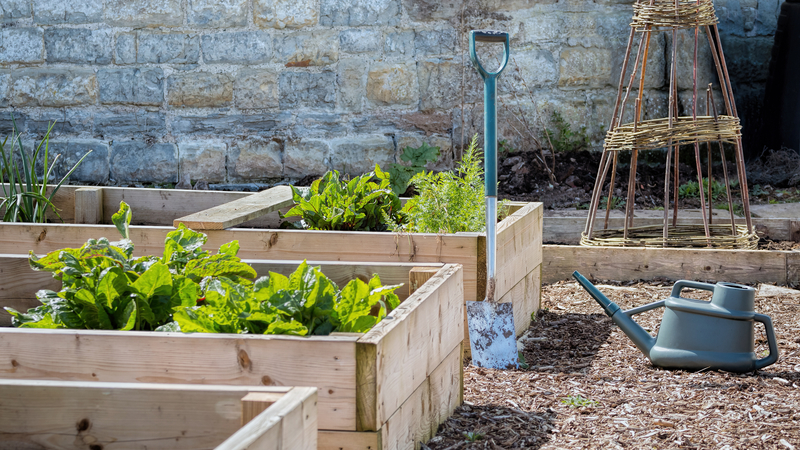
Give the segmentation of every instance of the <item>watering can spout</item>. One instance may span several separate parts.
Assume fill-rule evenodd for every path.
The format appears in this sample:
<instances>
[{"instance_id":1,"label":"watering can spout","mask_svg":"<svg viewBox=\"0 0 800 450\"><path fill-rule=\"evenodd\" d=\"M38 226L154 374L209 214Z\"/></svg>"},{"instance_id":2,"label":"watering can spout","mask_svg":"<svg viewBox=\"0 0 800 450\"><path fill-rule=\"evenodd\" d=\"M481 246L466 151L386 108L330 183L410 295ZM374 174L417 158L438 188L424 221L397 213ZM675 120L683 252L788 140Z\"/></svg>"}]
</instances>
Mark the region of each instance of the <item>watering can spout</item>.
<instances>
[{"instance_id":1,"label":"watering can spout","mask_svg":"<svg viewBox=\"0 0 800 450\"><path fill-rule=\"evenodd\" d=\"M612 320L633 342L642 353L649 358L651 350L655 344L656 340L643 328L638 324L627 314L620 312L620 307L615 303L610 300L589 281L578 272L574 271L573 276L578 282L598 303Z\"/></svg>"}]
</instances>

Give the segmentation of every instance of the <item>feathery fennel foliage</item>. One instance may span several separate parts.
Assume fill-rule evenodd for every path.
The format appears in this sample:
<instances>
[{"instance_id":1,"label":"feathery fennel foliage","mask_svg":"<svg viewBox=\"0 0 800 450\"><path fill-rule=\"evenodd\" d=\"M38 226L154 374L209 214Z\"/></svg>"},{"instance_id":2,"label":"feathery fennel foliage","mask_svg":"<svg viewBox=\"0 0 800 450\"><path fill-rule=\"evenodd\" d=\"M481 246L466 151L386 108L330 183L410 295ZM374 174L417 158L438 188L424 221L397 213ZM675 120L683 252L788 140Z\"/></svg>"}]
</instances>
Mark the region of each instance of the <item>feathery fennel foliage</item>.
<instances>
[{"instance_id":1,"label":"feathery fennel foliage","mask_svg":"<svg viewBox=\"0 0 800 450\"><path fill-rule=\"evenodd\" d=\"M438 173L424 172L415 175L410 182L419 194L408 201L402 210L408 222L404 225L394 222L390 227L392 231L401 232L445 233L468 232L479 232L485 230L485 193L481 150L477 145L477 134L471 141L469 146L455 170ZM498 208L498 216L507 207L502 203Z\"/></svg>"}]
</instances>

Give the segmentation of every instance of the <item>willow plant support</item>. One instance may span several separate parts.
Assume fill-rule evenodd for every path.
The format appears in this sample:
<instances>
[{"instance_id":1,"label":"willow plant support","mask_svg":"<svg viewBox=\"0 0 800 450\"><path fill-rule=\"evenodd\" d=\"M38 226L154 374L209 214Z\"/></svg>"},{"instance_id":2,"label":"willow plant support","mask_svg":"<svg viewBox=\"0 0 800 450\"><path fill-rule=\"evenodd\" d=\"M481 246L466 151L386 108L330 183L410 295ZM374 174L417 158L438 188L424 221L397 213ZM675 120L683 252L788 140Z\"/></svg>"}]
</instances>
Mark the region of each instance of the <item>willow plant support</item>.
<instances>
[{"instance_id":1,"label":"willow plant support","mask_svg":"<svg viewBox=\"0 0 800 450\"><path fill-rule=\"evenodd\" d=\"M634 12L611 123L607 133L581 244L589 246L622 246L756 248L758 239L751 221L748 191L742 149L741 128L717 27L718 22L712 0L637 0L633 7ZM636 227L634 223L637 171L640 150L666 149L663 225ZM655 32L671 32L672 48L669 72L668 117L643 120L644 87L651 36ZM679 223L678 193L681 146L693 146L703 224ZM706 33L720 84L725 114L719 114L714 103L711 84L707 86L705 115L698 115L698 83L697 76L699 36L701 29ZM691 31L694 39L692 69L692 107L690 115L678 116L677 81L679 76L677 66L678 32L682 29ZM609 228L609 211L612 206L620 152L630 152L630 167L623 225L621 229ZM712 142L717 142L723 169L723 177L731 224L714 224L712 216L713 201ZM736 224L734 205L723 144L733 145L739 192L745 224ZM603 192L607 192L605 219L601 230L594 229ZM706 198L700 155L702 143L706 143L708 194ZM632 88L639 88L633 102L632 123L622 123ZM633 59L633 44L639 32L638 46ZM633 63L626 86L625 81L631 59ZM670 186L673 194L670 206ZM668 215L672 209L672 223Z\"/></svg>"}]
</instances>

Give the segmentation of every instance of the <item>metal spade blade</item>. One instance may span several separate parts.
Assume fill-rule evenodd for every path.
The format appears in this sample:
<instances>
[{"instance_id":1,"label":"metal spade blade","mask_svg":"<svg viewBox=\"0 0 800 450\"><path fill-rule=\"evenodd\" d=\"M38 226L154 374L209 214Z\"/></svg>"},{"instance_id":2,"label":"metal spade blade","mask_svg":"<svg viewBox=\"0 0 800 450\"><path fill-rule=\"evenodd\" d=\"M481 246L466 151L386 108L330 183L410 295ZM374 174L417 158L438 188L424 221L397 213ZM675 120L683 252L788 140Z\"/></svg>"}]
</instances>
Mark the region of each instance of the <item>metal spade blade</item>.
<instances>
[{"instance_id":1,"label":"metal spade blade","mask_svg":"<svg viewBox=\"0 0 800 450\"><path fill-rule=\"evenodd\" d=\"M513 369L518 367L518 356L513 319L513 303L499 303L484 301L466 301L470 343L472 354L472 364L478 367L501 369Z\"/></svg>"}]
</instances>

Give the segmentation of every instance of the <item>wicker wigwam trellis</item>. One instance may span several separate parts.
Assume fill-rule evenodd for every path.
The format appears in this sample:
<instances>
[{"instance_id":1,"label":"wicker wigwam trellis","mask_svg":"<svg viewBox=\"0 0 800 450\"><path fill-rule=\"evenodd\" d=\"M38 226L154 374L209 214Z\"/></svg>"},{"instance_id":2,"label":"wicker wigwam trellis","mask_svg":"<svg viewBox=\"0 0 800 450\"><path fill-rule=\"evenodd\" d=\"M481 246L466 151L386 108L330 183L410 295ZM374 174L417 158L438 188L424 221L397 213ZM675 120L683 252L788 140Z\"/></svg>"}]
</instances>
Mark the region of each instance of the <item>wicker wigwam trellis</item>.
<instances>
[{"instance_id":1,"label":"wicker wigwam trellis","mask_svg":"<svg viewBox=\"0 0 800 450\"><path fill-rule=\"evenodd\" d=\"M634 5L634 13L613 114L594 186L586 225L580 244L590 246L712 247L723 248L755 248L758 240L751 220L746 176L742 149L741 128L717 27L717 20L712 0L638 0ZM634 226L634 212L638 157L641 150L665 149L666 153L663 225ZM653 32L671 32L672 50L669 83L668 117L642 121L643 95L648 52ZM703 224L678 223L679 148L685 145L693 146L698 179ZM677 72L678 29L694 30L692 113L689 117L678 117ZM706 90L706 116L698 116L698 86L697 77L699 36L701 27L705 32L720 82L725 114L717 114L710 83ZM702 143L707 146L707 186L712 186L712 143L716 141L723 168L730 222L726 224L712 224L712 191L706 199L700 153ZM610 229L608 225L620 152L630 152L630 167L624 225L621 229ZM736 223L723 143L731 144L735 149L735 162L745 224ZM633 100L633 123L622 124L622 119L638 74L638 93ZM605 208L605 219L602 230L594 230L603 192L608 192ZM631 58L634 39L638 33L639 42L630 76L626 75ZM670 209L670 184L673 188L672 204Z\"/></svg>"}]
</instances>

